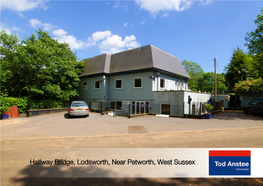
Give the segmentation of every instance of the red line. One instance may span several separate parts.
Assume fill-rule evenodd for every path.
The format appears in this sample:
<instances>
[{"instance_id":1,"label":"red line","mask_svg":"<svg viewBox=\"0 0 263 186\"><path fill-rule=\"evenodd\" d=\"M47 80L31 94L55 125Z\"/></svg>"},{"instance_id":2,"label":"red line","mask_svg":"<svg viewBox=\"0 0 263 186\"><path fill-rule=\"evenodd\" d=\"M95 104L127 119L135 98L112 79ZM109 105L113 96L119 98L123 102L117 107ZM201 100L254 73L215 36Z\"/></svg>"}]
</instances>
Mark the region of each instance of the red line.
<instances>
[{"instance_id":1,"label":"red line","mask_svg":"<svg viewBox=\"0 0 263 186\"><path fill-rule=\"evenodd\" d=\"M210 150L209 152L209 156L251 156L251 154L250 150Z\"/></svg>"}]
</instances>

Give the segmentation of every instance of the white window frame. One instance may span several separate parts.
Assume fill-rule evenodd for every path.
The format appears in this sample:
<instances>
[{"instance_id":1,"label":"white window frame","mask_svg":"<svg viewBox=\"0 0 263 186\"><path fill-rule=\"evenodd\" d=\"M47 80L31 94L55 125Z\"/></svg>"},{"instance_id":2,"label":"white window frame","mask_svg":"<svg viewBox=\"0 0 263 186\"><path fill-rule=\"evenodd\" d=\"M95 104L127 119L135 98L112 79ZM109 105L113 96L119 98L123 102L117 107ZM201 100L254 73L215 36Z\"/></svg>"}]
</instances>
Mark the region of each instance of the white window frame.
<instances>
[{"instance_id":1,"label":"white window frame","mask_svg":"<svg viewBox=\"0 0 263 186\"><path fill-rule=\"evenodd\" d=\"M122 79L117 79L115 81L115 89L119 89L118 90L122 89L122 84L123 86ZM121 87L119 88L116 87L117 83L118 80L122 81L121 82Z\"/></svg>"},{"instance_id":2,"label":"white window frame","mask_svg":"<svg viewBox=\"0 0 263 186\"><path fill-rule=\"evenodd\" d=\"M87 81L83 81L82 84L82 90L88 90L87 89L87 84L88 86ZM86 83L86 88L84 89L84 83Z\"/></svg>"},{"instance_id":3,"label":"white window frame","mask_svg":"<svg viewBox=\"0 0 263 186\"><path fill-rule=\"evenodd\" d=\"M166 85L166 82L164 78L160 78L160 88L165 89ZM164 85L165 86L161 87L161 82L163 80Z\"/></svg>"},{"instance_id":4,"label":"white window frame","mask_svg":"<svg viewBox=\"0 0 263 186\"><path fill-rule=\"evenodd\" d=\"M182 90L185 90L185 82L182 82Z\"/></svg>"},{"instance_id":5,"label":"white window frame","mask_svg":"<svg viewBox=\"0 0 263 186\"><path fill-rule=\"evenodd\" d=\"M133 80L133 88L135 89L139 89L143 88L143 78L142 77L134 77ZM141 87L135 87L135 79L139 79L140 78L141 80Z\"/></svg>"},{"instance_id":6,"label":"white window frame","mask_svg":"<svg viewBox=\"0 0 263 186\"><path fill-rule=\"evenodd\" d=\"M100 88L100 80L95 80L94 83L94 88L95 90L99 90ZM96 88L96 82L99 82L99 88Z\"/></svg>"}]
</instances>

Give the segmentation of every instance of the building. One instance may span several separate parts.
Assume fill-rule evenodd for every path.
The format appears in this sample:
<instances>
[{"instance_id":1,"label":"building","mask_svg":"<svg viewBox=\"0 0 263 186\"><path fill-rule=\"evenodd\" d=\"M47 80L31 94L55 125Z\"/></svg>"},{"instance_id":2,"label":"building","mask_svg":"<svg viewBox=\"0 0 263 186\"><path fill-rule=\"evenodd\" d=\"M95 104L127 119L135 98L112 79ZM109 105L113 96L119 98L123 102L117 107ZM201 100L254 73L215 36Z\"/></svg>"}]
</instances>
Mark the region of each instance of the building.
<instances>
[{"instance_id":1,"label":"building","mask_svg":"<svg viewBox=\"0 0 263 186\"><path fill-rule=\"evenodd\" d=\"M90 105L91 109L99 108L102 101L104 109L120 109L127 113L136 114L142 114L146 113L157 114L165 114L181 116L185 113L191 113L202 112L201 104L209 100L210 94L191 92L188 88L188 81L190 78L179 59L176 57L151 45L144 46L114 54L104 54L84 60L85 62L85 68L81 75L81 81L78 88L79 96L75 99L87 101ZM191 104L187 104L189 95L192 99Z\"/></svg>"}]
</instances>

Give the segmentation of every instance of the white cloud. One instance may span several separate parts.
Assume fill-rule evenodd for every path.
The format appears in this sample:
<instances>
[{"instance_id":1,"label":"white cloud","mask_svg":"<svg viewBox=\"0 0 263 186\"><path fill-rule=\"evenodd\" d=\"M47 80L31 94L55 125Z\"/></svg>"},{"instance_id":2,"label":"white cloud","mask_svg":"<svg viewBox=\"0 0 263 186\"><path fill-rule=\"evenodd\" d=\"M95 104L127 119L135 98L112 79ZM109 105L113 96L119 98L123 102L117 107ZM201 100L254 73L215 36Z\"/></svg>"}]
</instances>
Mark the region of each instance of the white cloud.
<instances>
[{"instance_id":1,"label":"white cloud","mask_svg":"<svg viewBox=\"0 0 263 186\"><path fill-rule=\"evenodd\" d=\"M136 4L140 6L140 8L149 11L154 17L159 13L157 12L164 11L162 12L169 11L183 11L190 8L194 2L194 0L157 0L153 1L147 0L135 0ZM211 0L199 0L202 4L206 5L211 3ZM163 15L165 15L164 13Z\"/></svg>"},{"instance_id":2,"label":"white cloud","mask_svg":"<svg viewBox=\"0 0 263 186\"><path fill-rule=\"evenodd\" d=\"M59 37L60 36L66 35L68 33L62 29L57 29L59 30L55 30L51 33L54 35Z\"/></svg>"},{"instance_id":3,"label":"white cloud","mask_svg":"<svg viewBox=\"0 0 263 186\"><path fill-rule=\"evenodd\" d=\"M113 7L116 8L114 9L121 8L127 10L128 8L128 7L127 3L122 3L121 5L120 1L117 1Z\"/></svg>"},{"instance_id":4,"label":"white cloud","mask_svg":"<svg viewBox=\"0 0 263 186\"><path fill-rule=\"evenodd\" d=\"M64 43L64 42L68 43L70 47L72 50L76 50L84 48L85 42L76 38L75 36L71 35L67 35L67 32L62 29L57 29L59 30L53 30L52 33L53 35L58 36L53 39L57 39L59 43Z\"/></svg>"},{"instance_id":5,"label":"white cloud","mask_svg":"<svg viewBox=\"0 0 263 186\"><path fill-rule=\"evenodd\" d=\"M140 46L139 42L136 41L136 37L134 35L128 36L126 36L124 40L121 39L123 38L117 35L113 35L108 37L100 43L98 45L101 50L102 53L114 53L122 51L127 49L139 47Z\"/></svg>"},{"instance_id":6,"label":"white cloud","mask_svg":"<svg viewBox=\"0 0 263 186\"><path fill-rule=\"evenodd\" d=\"M58 29L54 30L57 27L49 23L43 23L40 21L36 19L31 19L30 21L29 19L30 26L35 27L33 28L40 27L44 27L44 30L53 30L52 34L54 35L56 40L61 43L67 42L72 50L84 49L89 47L94 46L98 47L102 53L115 53L124 50L132 48L139 47L140 46L139 42L136 41L136 37L133 35L124 37L124 41L121 36L115 35L114 36L110 30L94 32L87 40L82 40L78 39L73 35L69 35L66 31L62 29Z\"/></svg>"},{"instance_id":7,"label":"white cloud","mask_svg":"<svg viewBox=\"0 0 263 186\"><path fill-rule=\"evenodd\" d=\"M30 26L35 28L44 27L42 28L46 31L49 31L54 29L56 28L58 28L50 23L43 23L40 21L36 19L32 19L30 20L29 21Z\"/></svg>"},{"instance_id":8,"label":"white cloud","mask_svg":"<svg viewBox=\"0 0 263 186\"><path fill-rule=\"evenodd\" d=\"M145 24L146 22L147 21L142 21L141 24Z\"/></svg>"},{"instance_id":9,"label":"white cloud","mask_svg":"<svg viewBox=\"0 0 263 186\"><path fill-rule=\"evenodd\" d=\"M36 28L42 26L42 22L36 19L31 19L30 21L29 19L30 26Z\"/></svg>"},{"instance_id":10,"label":"white cloud","mask_svg":"<svg viewBox=\"0 0 263 186\"><path fill-rule=\"evenodd\" d=\"M54 29L57 28L57 27L49 23L43 23L43 27L45 31L49 31Z\"/></svg>"},{"instance_id":11,"label":"white cloud","mask_svg":"<svg viewBox=\"0 0 263 186\"><path fill-rule=\"evenodd\" d=\"M212 3L212 0L200 0L203 5L207 5Z\"/></svg>"},{"instance_id":12,"label":"white cloud","mask_svg":"<svg viewBox=\"0 0 263 186\"><path fill-rule=\"evenodd\" d=\"M54 39L57 39L59 43L64 43L64 42L68 43L71 49L74 50L82 49L84 47L84 43L83 41L76 38L75 36L71 35L61 35L63 36L58 36L60 37Z\"/></svg>"},{"instance_id":13,"label":"white cloud","mask_svg":"<svg viewBox=\"0 0 263 186\"><path fill-rule=\"evenodd\" d=\"M128 23L126 22L124 25L124 27L127 27Z\"/></svg>"},{"instance_id":14,"label":"white cloud","mask_svg":"<svg viewBox=\"0 0 263 186\"><path fill-rule=\"evenodd\" d=\"M112 35L111 31L107 30L108 31L98 31L92 34L92 40L96 42L100 40L102 40L106 38L107 37L111 36Z\"/></svg>"},{"instance_id":15,"label":"white cloud","mask_svg":"<svg viewBox=\"0 0 263 186\"><path fill-rule=\"evenodd\" d=\"M164 17L170 16L169 15L169 13L165 13L161 16Z\"/></svg>"},{"instance_id":16,"label":"white cloud","mask_svg":"<svg viewBox=\"0 0 263 186\"><path fill-rule=\"evenodd\" d=\"M5 30L5 31L9 36L12 32L13 31L22 31L22 29L18 28L15 26L14 25L10 26L9 26L5 24L0 22L0 32L1 30Z\"/></svg>"},{"instance_id":17,"label":"white cloud","mask_svg":"<svg viewBox=\"0 0 263 186\"><path fill-rule=\"evenodd\" d=\"M1 9L9 9L17 12L21 12L34 9L37 8L41 8L46 9L45 3L49 2L46 0L1 0Z\"/></svg>"}]
</instances>

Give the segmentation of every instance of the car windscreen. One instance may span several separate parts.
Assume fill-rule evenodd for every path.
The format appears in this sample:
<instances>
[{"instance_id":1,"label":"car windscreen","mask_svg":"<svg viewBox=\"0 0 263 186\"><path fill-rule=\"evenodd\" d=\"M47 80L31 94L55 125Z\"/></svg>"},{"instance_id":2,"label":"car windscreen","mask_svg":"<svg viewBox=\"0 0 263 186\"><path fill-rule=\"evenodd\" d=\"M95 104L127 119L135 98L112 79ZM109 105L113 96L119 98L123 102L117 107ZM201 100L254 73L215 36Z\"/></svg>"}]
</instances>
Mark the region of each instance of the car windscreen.
<instances>
[{"instance_id":1,"label":"car windscreen","mask_svg":"<svg viewBox=\"0 0 263 186\"><path fill-rule=\"evenodd\" d=\"M260 99L257 99L252 101L248 104L252 105L255 105L259 103Z\"/></svg>"},{"instance_id":2,"label":"car windscreen","mask_svg":"<svg viewBox=\"0 0 263 186\"><path fill-rule=\"evenodd\" d=\"M72 107L86 107L88 105L85 103L74 103L73 102Z\"/></svg>"}]
</instances>

